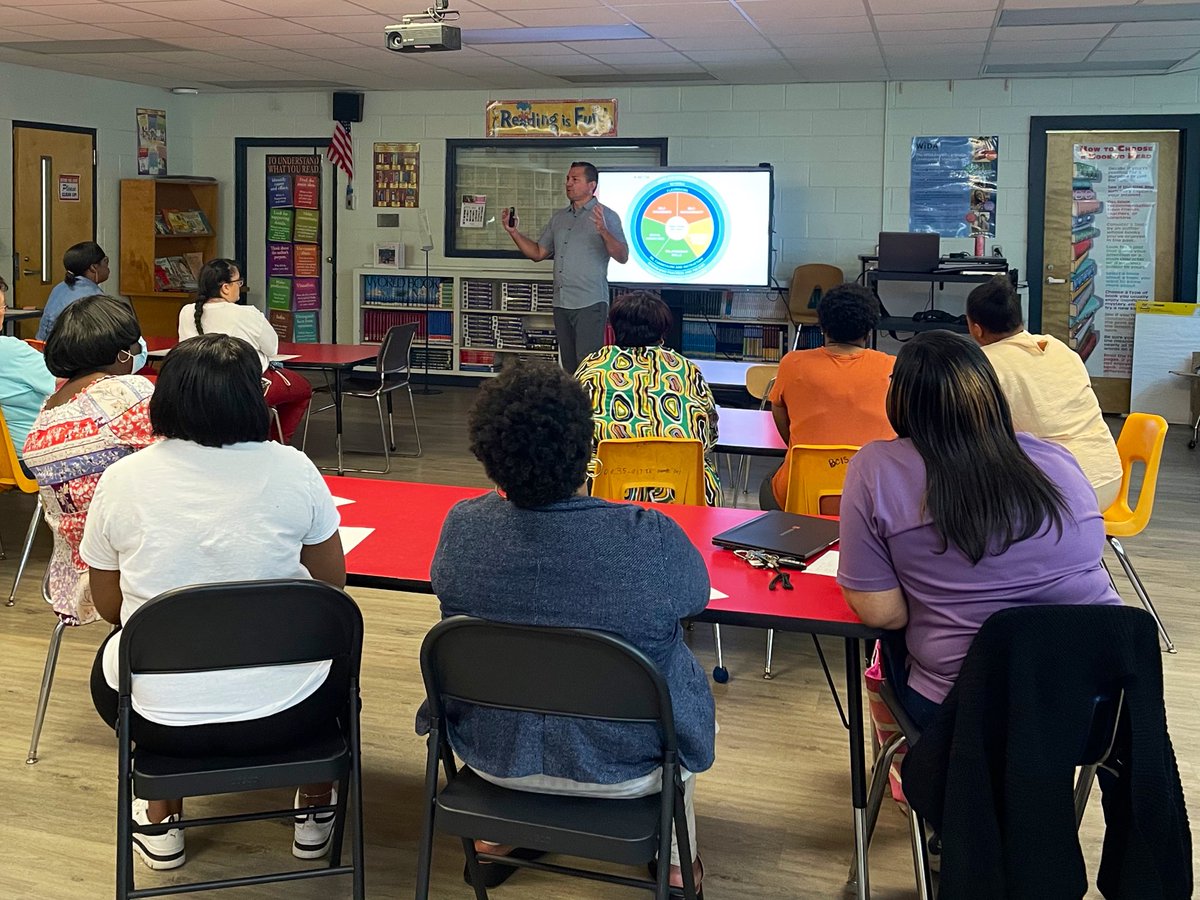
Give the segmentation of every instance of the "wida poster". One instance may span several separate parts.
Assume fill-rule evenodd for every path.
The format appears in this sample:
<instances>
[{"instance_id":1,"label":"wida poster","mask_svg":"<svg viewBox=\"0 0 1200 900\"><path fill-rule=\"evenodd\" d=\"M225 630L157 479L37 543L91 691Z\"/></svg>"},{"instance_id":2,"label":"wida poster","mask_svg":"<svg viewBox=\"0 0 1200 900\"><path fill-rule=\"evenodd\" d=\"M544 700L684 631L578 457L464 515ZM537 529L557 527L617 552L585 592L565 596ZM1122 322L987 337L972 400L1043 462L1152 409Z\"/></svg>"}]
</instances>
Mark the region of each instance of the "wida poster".
<instances>
[{"instance_id":1,"label":"wida poster","mask_svg":"<svg viewBox=\"0 0 1200 900\"><path fill-rule=\"evenodd\" d=\"M1139 145L1115 144L1076 144L1073 148L1072 212L1070 236L1072 267L1070 279L1071 301L1068 310L1068 344L1078 352L1091 376L1129 378L1132 374L1133 337L1136 302L1154 299L1155 271L1155 228L1158 174L1158 144L1151 142Z\"/></svg>"},{"instance_id":2,"label":"wida poster","mask_svg":"<svg viewBox=\"0 0 1200 900\"><path fill-rule=\"evenodd\" d=\"M319 265L321 246L320 188L322 157L318 155L268 155L265 160L267 214L266 219L266 270L269 276L267 303L270 313L269 320L283 341L316 342L320 338L321 293Z\"/></svg>"}]
</instances>

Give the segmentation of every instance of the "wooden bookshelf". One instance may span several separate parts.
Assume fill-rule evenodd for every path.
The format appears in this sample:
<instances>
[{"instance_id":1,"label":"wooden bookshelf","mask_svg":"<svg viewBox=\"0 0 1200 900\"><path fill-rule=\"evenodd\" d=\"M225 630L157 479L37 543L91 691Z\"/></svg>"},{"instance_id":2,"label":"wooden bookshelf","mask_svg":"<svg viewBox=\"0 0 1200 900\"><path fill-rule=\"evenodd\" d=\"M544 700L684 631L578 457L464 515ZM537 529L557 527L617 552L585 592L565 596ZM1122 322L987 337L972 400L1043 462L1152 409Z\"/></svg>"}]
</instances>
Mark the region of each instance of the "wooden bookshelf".
<instances>
[{"instance_id":1,"label":"wooden bookshelf","mask_svg":"<svg viewBox=\"0 0 1200 900\"><path fill-rule=\"evenodd\" d=\"M121 180L120 217L120 292L131 299L145 335L175 337L180 307L195 300L191 293L155 290L154 258L200 252L205 262L217 256L219 225L217 210L219 184L214 181L195 179L161 179L140 178ZM211 226L211 233L190 235L158 234L155 225L155 215L164 209L201 209Z\"/></svg>"}]
</instances>

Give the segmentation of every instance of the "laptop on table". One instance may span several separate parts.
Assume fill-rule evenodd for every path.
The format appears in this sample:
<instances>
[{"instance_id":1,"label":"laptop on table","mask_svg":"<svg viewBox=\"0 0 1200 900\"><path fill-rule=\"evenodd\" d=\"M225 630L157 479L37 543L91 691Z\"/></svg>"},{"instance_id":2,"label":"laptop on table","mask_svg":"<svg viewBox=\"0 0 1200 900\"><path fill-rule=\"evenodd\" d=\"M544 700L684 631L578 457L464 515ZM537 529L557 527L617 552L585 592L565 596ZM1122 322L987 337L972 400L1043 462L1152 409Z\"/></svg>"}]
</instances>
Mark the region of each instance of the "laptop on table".
<instances>
[{"instance_id":1,"label":"laptop on table","mask_svg":"<svg viewBox=\"0 0 1200 900\"><path fill-rule=\"evenodd\" d=\"M839 522L833 520L778 511L770 511L712 537L712 544L726 548L756 550L806 561L817 556L839 539Z\"/></svg>"}]
</instances>

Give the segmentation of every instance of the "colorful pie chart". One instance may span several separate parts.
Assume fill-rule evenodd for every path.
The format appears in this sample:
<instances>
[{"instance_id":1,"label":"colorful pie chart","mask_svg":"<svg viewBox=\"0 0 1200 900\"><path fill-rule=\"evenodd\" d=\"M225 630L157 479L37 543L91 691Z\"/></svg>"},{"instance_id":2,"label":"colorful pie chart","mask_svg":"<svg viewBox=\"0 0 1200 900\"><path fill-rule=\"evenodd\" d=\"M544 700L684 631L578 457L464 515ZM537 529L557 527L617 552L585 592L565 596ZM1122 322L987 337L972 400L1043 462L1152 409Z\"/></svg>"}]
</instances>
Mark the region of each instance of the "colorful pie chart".
<instances>
[{"instance_id":1,"label":"colorful pie chart","mask_svg":"<svg viewBox=\"0 0 1200 900\"><path fill-rule=\"evenodd\" d=\"M633 247L643 266L662 276L691 277L704 272L718 260L724 248L726 236L725 216L720 203L713 193L694 180L670 178L652 183L642 190L633 203Z\"/></svg>"}]
</instances>

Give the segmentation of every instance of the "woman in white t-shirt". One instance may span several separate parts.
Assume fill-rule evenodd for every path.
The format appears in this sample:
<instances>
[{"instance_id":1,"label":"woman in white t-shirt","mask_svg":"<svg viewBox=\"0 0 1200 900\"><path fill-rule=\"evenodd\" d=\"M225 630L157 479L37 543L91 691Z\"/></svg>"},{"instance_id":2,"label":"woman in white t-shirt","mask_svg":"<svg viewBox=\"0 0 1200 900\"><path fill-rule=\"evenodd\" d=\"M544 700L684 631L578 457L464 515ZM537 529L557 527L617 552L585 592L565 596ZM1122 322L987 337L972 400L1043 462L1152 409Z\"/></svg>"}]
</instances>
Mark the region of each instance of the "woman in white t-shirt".
<instances>
[{"instance_id":1,"label":"woman in white t-shirt","mask_svg":"<svg viewBox=\"0 0 1200 900\"><path fill-rule=\"evenodd\" d=\"M263 377L271 383L266 394L267 403L278 412L283 444L289 443L308 407L312 394L311 384L297 372L271 366L271 358L278 353L278 336L261 312L255 307L238 303L244 283L237 261L226 259L215 259L206 263L198 275L197 302L182 307L178 322L178 338L182 341L207 333L219 333L241 338L255 348L260 360Z\"/></svg>"},{"instance_id":2,"label":"woman in white t-shirt","mask_svg":"<svg viewBox=\"0 0 1200 900\"><path fill-rule=\"evenodd\" d=\"M105 620L123 626L142 604L163 592L188 585L230 581L312 577L341 588L345 583L345 561L338 531L339 517L329 490L315 467L299 450L268 441L268 409L263 399L258 356L244 339L212 333L180 343L164 360L149 409L151 427L161 441L108 467L96 486L79 552L90 567L90 585L95 608ZM138 676L132 687L134 741L148 749L178 747L181 727L186 727L188 743L196 753L261 752L290 746L323 717L332 718L345 701L329 687L330 661L209 673ZM92 696L98 712L111 726L117 722L118 630L100 648L92 674ZM151 869L172 869L184 863L184 832L174 828L163 835L134 835L134 849ZM293 855L316 859L328 851L333 815L296 817ZM133 816L140 824L179 820L183 802L133 800ZM330 804L332 784L300 786L296 808Z\"/></svg>"}]
</instances>

